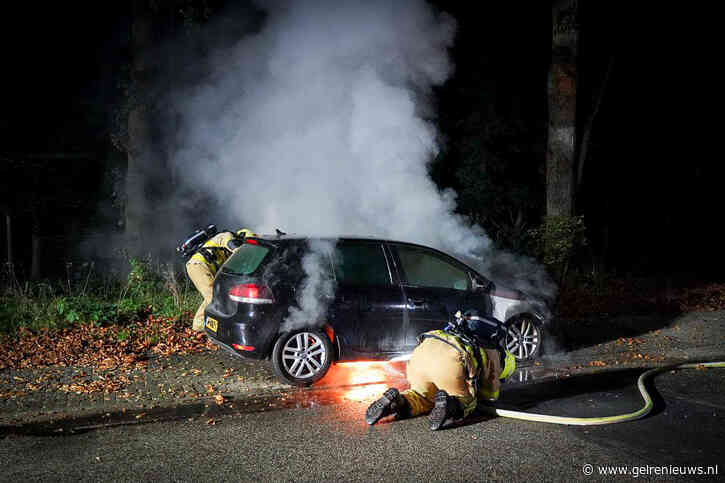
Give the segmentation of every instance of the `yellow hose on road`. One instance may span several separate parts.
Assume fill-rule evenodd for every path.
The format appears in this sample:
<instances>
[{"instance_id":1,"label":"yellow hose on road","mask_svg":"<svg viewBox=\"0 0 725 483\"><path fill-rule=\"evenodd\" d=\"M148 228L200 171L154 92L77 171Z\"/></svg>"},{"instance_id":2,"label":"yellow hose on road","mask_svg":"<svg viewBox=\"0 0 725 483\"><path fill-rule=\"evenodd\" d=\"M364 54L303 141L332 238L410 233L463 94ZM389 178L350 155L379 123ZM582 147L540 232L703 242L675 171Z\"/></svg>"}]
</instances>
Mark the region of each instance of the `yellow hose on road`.
<instances>
[{"instance_id":1,"label":"yellow hose on road","mask_svg":"<svg viewBox=\"0 0 725 483\"><path fill-rule=\"evenodd\" d=\"M603 417L593 417L585 418L556 416L508 410L491 407L483 407L483 411L503 417L532 421L568 425L598 425L611 424L632 421L644 417L652 410L653 402L644 385L644 381L648 378L662 372L679 369L709 367L725 367L725 361L717 362L686 363L651 369L643 373L638 379L637 385L641 395L645 402L644 406L635 412L618 415Z\"/></svg>"}]
</instances>

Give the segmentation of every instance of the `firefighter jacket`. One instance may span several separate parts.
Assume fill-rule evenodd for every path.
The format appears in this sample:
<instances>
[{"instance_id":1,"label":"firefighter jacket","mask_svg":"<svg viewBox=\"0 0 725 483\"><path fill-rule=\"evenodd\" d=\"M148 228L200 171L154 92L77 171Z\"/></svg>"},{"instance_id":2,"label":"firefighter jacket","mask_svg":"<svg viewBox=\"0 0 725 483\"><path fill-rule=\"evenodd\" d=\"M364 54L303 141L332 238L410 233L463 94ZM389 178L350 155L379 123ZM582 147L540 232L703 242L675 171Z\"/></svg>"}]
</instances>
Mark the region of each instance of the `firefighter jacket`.
<instances>
[{"instance_id":1,"label":"firefighter jacket","mask_svg":"<svg viewBox=\"0 0 725 483\"><path fill-rule=\"evenodd\" d=\"M209 268L212 274L216 274L220 267L240 244L240 240L237 235L231 232L221 232L216 235L203 244L201 248L191 257L190 262L194 262L204 264Z\"/></svg>"},{"instance_id":2,"label":"firefighter jacket","mask_svg":"<svg viewBox=\"0 0 725 483\"><path fill-rule=\"evenodd\" d=\"M504 379L512 374L515 367L515 359L512 354L505 352L502 362L499 351L491 349L485 349L467 343L460 338L443 330L433 330L419 336L419 341L429 337L438 339L452 346L461 353L464 365L465 374L471 390L471 394L482 400L498 398L500 387L500 379Z\"/></svg>"},{"instance_id":3,"label":"firefighter jacket","mask_svg":"<svg viewBox=\"0 0 725 483\"><path fill-rule=\"evenodd\" d=\"M474 347L463 342L459 337L441 330L434 330L425 333L419 336L419 342L426 338L433 338L438 339L452 346L461 353L463 360L467 379L472 380L476 378L480 372L480 368L477 355ZM485 352L482 356L482 360L485 360Z\"/></svg>"}]
</instances>

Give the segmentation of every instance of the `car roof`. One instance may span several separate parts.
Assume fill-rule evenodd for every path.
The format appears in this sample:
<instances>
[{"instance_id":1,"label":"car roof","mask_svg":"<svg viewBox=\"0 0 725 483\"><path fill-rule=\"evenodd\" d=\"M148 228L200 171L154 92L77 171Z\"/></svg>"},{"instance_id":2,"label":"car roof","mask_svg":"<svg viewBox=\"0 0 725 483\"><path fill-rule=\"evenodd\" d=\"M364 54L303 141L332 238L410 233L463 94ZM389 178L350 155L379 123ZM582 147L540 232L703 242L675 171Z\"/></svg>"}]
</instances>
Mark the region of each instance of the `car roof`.
<instances>
[{"instance_id":1,"label":"car roof","mask_svg":"<svg viewBox=\"0 0 725 483\"><path fill-rule=\"evenodd\" d=\"M336 241L342 240L351 241L355 240L366 241L377 241L391 243L396 243L416 245L426 248L431 248L424 245L406 241L359 235L322 236L301 234L285 234L281 235L271 234L262 234L249 237L250 238L273 242L280 241L298 241L313 240Z\"/></svg>"},{"instance_id":2,"label":"car roof","mask_svg":"<svg viewBox=\"0 0 725 483\"><path fill-rule=\"evenodd\" d=\"M390 239L376 237L356 235L323 236L296 234L284 234L280 235L274 234L264 234L250 237L275 244L280 242L285 243L289 243L300 242L309 240L338 241L342 240L347 241L366 241L392 243L408 245L434 251L442 254L450 258L478 275L483 277L481 273L458 257L445 252L436 248L421 244L412 242Z\"/></svg>"},{"instance_id":3,"label":"car roof","mask_svg":"<svg viewBox=\"0 0 725 483\"><path fill-rule=\"evenodd\" d=\"M458 257L449 254L439 249L419 243L407 241L368 236L360 235L319 236L315 235L297 234L285 234L280 235L274 234L266 234L251 236L247 238L251 238L274 243L277 242L289 242L313 240L327 241L336 242L341 240L346 241L367 241L391 243L410 245L432 250L442 253L456 260L460 263L464 263Z\"/></svg>"}]
</instances>

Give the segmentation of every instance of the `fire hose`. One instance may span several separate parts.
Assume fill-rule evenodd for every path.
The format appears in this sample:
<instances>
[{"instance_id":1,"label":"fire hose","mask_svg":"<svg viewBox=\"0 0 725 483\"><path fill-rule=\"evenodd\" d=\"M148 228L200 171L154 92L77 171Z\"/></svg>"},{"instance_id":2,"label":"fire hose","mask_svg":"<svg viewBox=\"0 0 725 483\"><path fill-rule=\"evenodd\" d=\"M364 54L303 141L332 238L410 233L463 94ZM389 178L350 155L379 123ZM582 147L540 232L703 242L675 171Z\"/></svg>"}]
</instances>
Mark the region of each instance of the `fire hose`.
<instances>
[{"instance_id":1,"label":"fire hose","mask_svg":"<svg viewBox=\"0 0 725 483\"><path fill-rule=\"evenodd\" d=\"M645 403L639 410L629 413L603 417L570 417L549 415L509 410L488 406L480 407L484 412L503 417L531 421L568 425L604 425L632 421L642 418L651 412L653 406L653 402L643 383L649 378L662 372L680 369L714 367L725 367L725 360L716 362L685 363L650 369L639 376L637 383L638 389Z\"/></svg>"}]
</instances>

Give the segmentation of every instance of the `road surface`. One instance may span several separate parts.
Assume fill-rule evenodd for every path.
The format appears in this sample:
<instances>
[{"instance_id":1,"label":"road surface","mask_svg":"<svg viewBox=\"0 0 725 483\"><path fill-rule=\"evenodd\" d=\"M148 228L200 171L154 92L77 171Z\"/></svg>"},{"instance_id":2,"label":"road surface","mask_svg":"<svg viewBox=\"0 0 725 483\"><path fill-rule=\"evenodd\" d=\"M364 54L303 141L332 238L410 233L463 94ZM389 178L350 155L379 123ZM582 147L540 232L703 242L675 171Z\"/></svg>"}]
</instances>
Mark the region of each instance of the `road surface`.
<instances>
[{"instance_id":1,"label":"road surface","mask_svg":"<svg viewBox=\"0 0 725 483\"><path fill-rule=\"evenodd\" d=\"M655 413L643 420L610 426L570 427L495 418L475 417L466 424L432 433L425 417L402 421L384 421L371 428L363 422L364 409L387 384L400 384L400 375L391 369L376 383L292 392L282 398L265 399L219 411L181 415L166 421L43 435L6 434L0 443L0 459L5 465L0 477L2 481L48 480L159 481L523 481L611 481L614 477L603 472L627 472L630 478L692 481L693 476L680 476L680 472L712 473L701 478L721 481L725 466L725 417L725 369L710 369L661 374L655 378ZM549 368L538 373L530 368L526 383L505 384L502 403L546 413L579 416L607 415L631 411L642 405L633 383L641 371L629 369L585 376L560 377Z\"/></svg>"}]
</instances>

